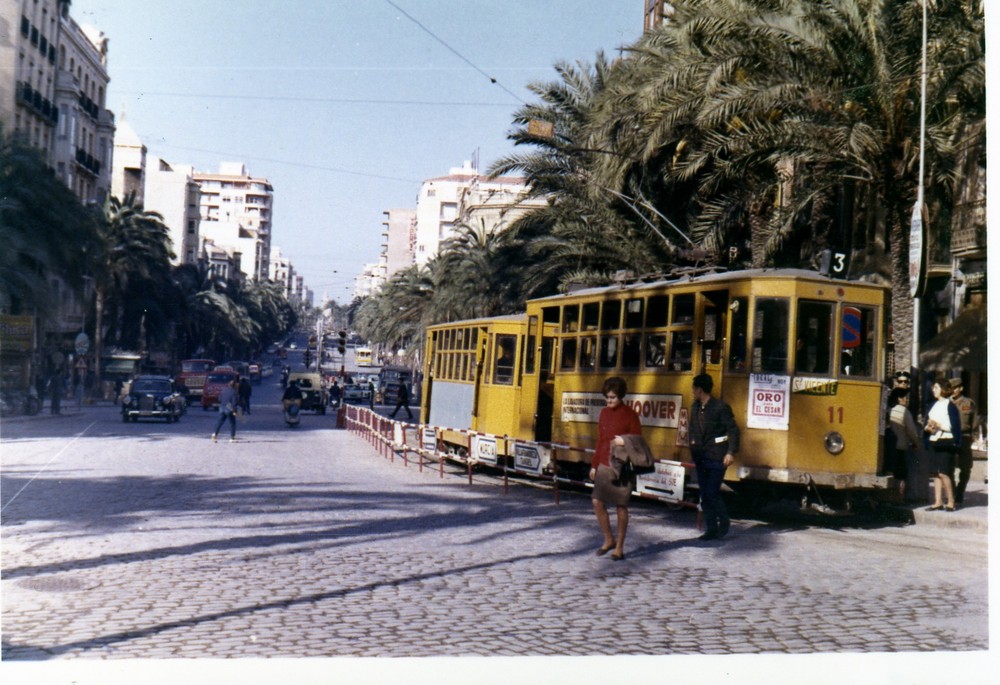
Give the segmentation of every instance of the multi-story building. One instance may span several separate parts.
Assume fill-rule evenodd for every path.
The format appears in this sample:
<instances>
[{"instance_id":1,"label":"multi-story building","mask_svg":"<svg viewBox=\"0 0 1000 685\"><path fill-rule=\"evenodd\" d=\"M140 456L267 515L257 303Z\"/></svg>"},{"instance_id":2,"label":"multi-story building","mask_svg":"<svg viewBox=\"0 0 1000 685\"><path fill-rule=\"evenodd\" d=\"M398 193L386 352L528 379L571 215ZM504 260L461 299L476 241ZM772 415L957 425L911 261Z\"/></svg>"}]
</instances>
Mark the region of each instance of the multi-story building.
<instances>
[{"instance_id":1,"label":"multi-story building","mask_svg":"<svg viewBox=\"0 0 1000 685\"><path fill-rule=\"evenodd\" d=\"M477 169L468 160L459 168L452 168L447 176L429 179L423 182L417 198L416 219L416 241L414 253L414 263L423 266L438 252L442 243L455 234L456 227L461 223L475 222L475 226L492 232L503 230L518 216L544 203L544 198L531 198L524 178L503 176L494 178L480 176Z\"/></svg>"},{"instance_id":2,"label":"multi-story building","mask_svg":"<svg viewBox=\"0 0 1000 685\"><path fill-rule=\"evenodd\" d=\"M194 179L201 187L200 203L201 233L203 239L210 239L216 246L241 255L240 270L254 280L267 279L270 261L273 189L268 179L250 176L244 164L237 162L221 163L219 173L195 172Z\"/></svg>"},{"instance_id":3,"label":"multi-story building","mask_svg":"<svg viewBox=\"0 0 1000 685\"><path fill-rule=\"evenodd\" d=\"M416 210L410 209L390 209L383 212L385 218L383 222L382 241L379 258L378 276L381 282L389 281L394 274L411 266L414 262L414 251L416 240Z\"/></svg>"},{"instance_id":4,"label":"multi-story building","mask_svg":"<svg viewBox=\"0 0 1000 685\"><path fill-rule=\"evenodd\" d=\"M113 140L114 144L110 186L112 195L122 200L132 194L138 203L144 205L147 148L140 138L126 119L124 112L121 112L116 127Z\"/></svg>"},{"instance_id":5,"label":"multi-story building","mask_svg":"<svg viewBox=\"0 0 1000 685\"><path fill-rule=\"evenodd\" d=\"M108 39L96 27L80 26L64 11L60 17L61 29L58 51L58 74L55 91L55 103L59 111L53 150L53 161L57 176L85 203L102 203L110 190L115 127L114 116L105 106L109 77L107 69Z\"/></svg>"},{"instance_id":6,"label":"multi-story building","mask_svg":"<svg viewBox=\"0 0 1000 685\"><path fill-rule=\"evenodd\" d=\"M71 4L66 0L6 0L0 4L0 27L7 29L0 33L0 120L7 135L14 134L33 147L41 151L47 163L53 166L53 147L59 115L55 94L57 75L61 24L60 16Z\"/></svg>"},{"instance_id":7,"label":"multi-story building","mask_svg":"<svg viewBox=\"0 0 1000 685\"><path fill-rule=\"evenodd\" d=\"M290 300L292 296L293 290L294 268L289 258L283 256L279 246L272 246L270 254L270 259L268 273L268 277L271 281L280 285L286 298Z\"/></svg>"},{"instance_id":8,"label":"multi-story building","mask_svg":"<svg viewBox=\"0 0 1000 685\"><path fill-rule=\"evenodd\" d=\"M189 165L173 165L156 156L145 173L145 209L159 213L169 230L174 255L173 264L196 263L202 256L200 233L200 186L194 179L194 168Z\"/></svg>"}]
</instances>

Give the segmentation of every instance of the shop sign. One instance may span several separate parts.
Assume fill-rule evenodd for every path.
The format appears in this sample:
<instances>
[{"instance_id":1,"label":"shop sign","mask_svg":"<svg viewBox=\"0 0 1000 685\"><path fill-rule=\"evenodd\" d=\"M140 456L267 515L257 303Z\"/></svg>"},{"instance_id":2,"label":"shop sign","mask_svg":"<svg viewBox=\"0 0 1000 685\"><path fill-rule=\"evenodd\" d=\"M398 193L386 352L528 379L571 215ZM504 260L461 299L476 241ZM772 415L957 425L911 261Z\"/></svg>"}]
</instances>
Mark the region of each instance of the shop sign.
<instances>
[{"instance_id":1,"label":"shop sign","mask_svg":"<svg viewBox=\"0 0 1000 685\"><path fill-rule=\"evenodd\" d=\"M0 315L0 348L5 353L28 353L32 351L33 331L33 316L23 316Z\"/></svg>"}]
</instances>

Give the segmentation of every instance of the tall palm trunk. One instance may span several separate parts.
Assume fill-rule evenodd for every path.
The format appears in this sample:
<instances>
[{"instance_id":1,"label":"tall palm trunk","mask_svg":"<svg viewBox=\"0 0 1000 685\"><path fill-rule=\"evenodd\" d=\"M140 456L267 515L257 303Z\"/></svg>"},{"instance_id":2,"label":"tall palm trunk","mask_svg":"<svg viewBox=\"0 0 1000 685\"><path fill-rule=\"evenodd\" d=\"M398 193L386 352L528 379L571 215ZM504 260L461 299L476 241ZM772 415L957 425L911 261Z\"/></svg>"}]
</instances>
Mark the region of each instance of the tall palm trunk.
<instances>
[{"instance_id":1,"label":"tall palm trunk","mask_svg":"<svg viewBox=\"0 0 1000 685\"><path fill-rule=\"evenodd\" d=\"M102 379L103 329L105 291L103 285L96 285L95 290L95 316L94 339L94 353L95 357L94 370L94 379L97 389L103 388Z\"/></svg>"}]
</instances>

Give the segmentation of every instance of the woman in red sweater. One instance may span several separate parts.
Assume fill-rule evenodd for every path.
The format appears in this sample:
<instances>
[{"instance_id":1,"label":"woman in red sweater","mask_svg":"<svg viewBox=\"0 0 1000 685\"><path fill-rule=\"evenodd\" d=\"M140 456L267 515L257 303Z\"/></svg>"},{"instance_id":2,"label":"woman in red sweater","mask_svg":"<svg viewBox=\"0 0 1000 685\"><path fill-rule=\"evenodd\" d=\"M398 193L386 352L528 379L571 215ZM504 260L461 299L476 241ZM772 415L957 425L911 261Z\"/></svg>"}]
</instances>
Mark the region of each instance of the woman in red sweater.
<instances>
[{"instance_id":1,"label":"woman in red sweater","mask_svg":"<svg viewBox=\"0 0 1000 685\"><path fill-rule=\"evenodd\" d=\"M606 406L600 413L598 424L598 438L589 477L594 483L592 498L593 507L604 539L603 545L597 550L597 555L601 556L612 550L611 558L617 562L625 559L623 548L629 520L628 504L634 484L631 480L619 483L610 465L611 444L624 445L623 435L641 435L641 425L637 414L632 408L624 404L623 400L627 392L626 382L621 377L611 377L604 382L602 392L606 400ZM617 537L613 536L607 507L608 503L616 506L617 526Z\"/></svg>"}]
</instances>

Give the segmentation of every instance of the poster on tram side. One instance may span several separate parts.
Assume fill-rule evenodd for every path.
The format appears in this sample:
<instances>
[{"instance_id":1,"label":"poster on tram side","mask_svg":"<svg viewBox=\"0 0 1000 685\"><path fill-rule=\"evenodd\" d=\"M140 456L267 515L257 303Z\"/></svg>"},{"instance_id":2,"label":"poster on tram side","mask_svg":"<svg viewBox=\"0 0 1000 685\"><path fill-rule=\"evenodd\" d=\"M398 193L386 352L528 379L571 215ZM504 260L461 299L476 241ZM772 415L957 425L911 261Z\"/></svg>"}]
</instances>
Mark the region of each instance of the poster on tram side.
<instances>
[{"instance_id":1,"label":"poster on tram side","mask_svg":"<svg viewBox=\"0 0 1000 685\"><path fill-rule=\"evenodd\" d=\"M746 427L788 431L789 426L789 412L790 376L770 374L751 374L749 389Z\"/></svg>"}]
</instances>

